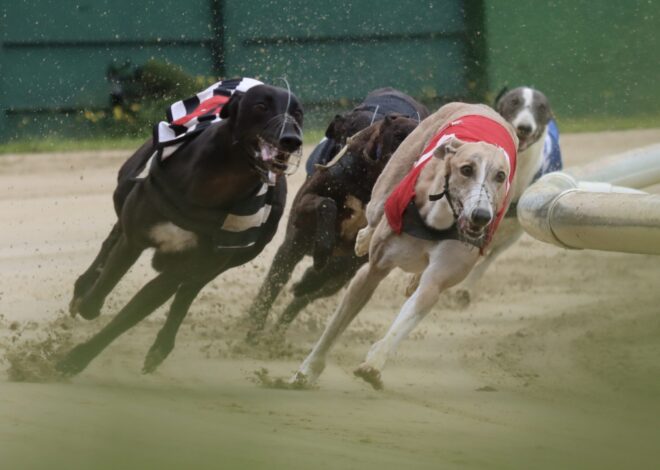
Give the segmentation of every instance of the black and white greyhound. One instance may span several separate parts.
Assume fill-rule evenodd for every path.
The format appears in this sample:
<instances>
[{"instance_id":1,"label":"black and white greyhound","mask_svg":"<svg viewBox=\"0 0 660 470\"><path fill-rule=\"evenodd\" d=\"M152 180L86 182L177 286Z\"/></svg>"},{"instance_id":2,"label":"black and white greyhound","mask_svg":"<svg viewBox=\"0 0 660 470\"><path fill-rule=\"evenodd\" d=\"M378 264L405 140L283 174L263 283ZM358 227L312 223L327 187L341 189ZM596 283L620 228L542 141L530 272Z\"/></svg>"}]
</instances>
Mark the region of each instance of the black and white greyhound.
<instances>
[{"instance_id":1,"label":"black and white greyhound","mask_svg":"<svg viewBox=\"0 0 660 470\"><path fill-rule=\"evenodd\" d=\"M72 349L56 366L65 376L79 373L116 338L143 319L174 295L167 319L146 357L143 372L151 372L172 352L177 331L194 299L203 287L222 272L252 260L273 237L284 209L286 194L286 171L291 153L298 151L302 144L302 106L294 95L281 88L260 84L241 92L235 92L219 110L219 115L198 116L198 120L222 118L218 123L207 127L166 158L156 151L154 142L148 141L128 159L119 171L117 188L114 193L114 204L118 219L93 263L76 281L70 312L91 320L99 315L106 297L146 248L155 248L152 264L159 274L141 289L104 328L90 339ZM148 165L146 178L138 178Z\"/></svg>"}]
</instances>

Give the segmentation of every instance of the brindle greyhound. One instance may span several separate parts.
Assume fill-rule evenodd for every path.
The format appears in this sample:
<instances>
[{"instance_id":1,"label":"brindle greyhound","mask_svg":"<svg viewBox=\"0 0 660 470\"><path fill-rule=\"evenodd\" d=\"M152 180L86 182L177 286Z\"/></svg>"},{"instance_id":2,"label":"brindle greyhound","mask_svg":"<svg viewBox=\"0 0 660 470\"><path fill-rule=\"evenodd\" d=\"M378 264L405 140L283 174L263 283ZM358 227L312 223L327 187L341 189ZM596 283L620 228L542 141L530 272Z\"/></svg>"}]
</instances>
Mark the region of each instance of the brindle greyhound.
<instances>
[{"instance_id":1,"label":"brindle greyhound","mask_svg":"<svg viewBox=\"0 0 660 470\"><path fill-rule=\"evenodd\" d=\"M166 321L145 359L143 372L152 372L173 349L177 331L194 299L204 286L222 272L252 260L273 237L284 208L286 193L286 180L283 175L291 153L302 146L302 108L297 98L283 89L260 84L243 93L236 92L220 111L222 121L206 129L165 160L154 159L146 179L136 179L154 153L154 144L146 142L120 169L114 199L118 219L92 265L76 281L70 311L90 320L98 316L106 297L146 247L156 249L152 264L159 274L145 285L99 333L71 350L56 366L63 374L72 375L79 373L116 338L174 296ZM246 232L231 233L247 219L258 219L258 226L251 229L254 242L245 247L240 237ZM254 213L245 208L250 205L262 208Z\"/></svg>"},{"instance_id":2,"label":"brindle greyhound","mask_svg":"<svg viewBox=\"0 0 660 470\"><path fill-rule=\"evenodd\" d=\"M371 91L360 104L347 113L336 115L329 124L324 138L313 150L306 163L306 170L309 176L314 172L316 164L327 164L346 145L347 139L374 123L383 119L390 114L398 114L413 119L418 122L426 118L429 114L428 108L400 90L389 87L385 87Z\"/></svg>"},{"instance_id":3,"label":"brindle greyhound","mask_svg":"<svg viewBox=\"0 0 660 470\"><path fill-rule=\"evenodd\" d=\"M369 201L373 185L392 154L417 125L418 121L396 114L391 114L352 137L337 160L328 166L317 165L317 169L304 183L293 202L287 226L286 237L277 252L267 276L249 311L253 326L248 336L249 341L256 340L265 323L269 310L295 267L305 255L313 256L314 264L293 287L294 298L285 309L276 325L276 331L283 332L301 310L314 300L336 293L351 279L359 267L367 261L367 256L356 256L353 249L357 231L365 225L364 208Z\"/></svg>"}]
</instances>

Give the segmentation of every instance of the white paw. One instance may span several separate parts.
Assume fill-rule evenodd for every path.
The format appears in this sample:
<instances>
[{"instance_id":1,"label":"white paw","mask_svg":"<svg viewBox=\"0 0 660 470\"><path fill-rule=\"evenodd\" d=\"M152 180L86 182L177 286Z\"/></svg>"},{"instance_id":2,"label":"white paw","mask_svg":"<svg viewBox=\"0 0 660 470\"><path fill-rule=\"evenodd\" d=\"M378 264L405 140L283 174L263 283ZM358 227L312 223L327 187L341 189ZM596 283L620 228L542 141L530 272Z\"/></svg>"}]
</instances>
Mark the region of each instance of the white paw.
<instances>
[{"instance_id":1,"label":"white paw","mask_svg":"<svg viewBox=\"0 0 660 470\"><path fill-rule=\"evenodd\" d=\"M383 390L383 383L381 378L381 374L379 370L363 362L358 368L354 370L354 375L361 378L371 385L375 390Z\"/></svg>"},{"instance_id":2,"label":"white paw","mask_svg":"<svg viewBox=\"0 0 660 470\"><path fill-rule=\"evenodd\" d=\"M306 359L290 380L289 383L293 385L297 385L303 387L313 385L323 371L325 367L324 361L311 361Z\"/></svg>"},{"instance_id":3,"label":"white paw","mask_svg":"<svg viewBox=\"0 0 660 470\"><path fill-rule=\"evenodd\" d=\"M357 234L355 246L354 250L356 255L360 257L366 255L369 251L369 247L374 230L374 229L368 226L361 229Z\"/></svg>"}]
</instances>

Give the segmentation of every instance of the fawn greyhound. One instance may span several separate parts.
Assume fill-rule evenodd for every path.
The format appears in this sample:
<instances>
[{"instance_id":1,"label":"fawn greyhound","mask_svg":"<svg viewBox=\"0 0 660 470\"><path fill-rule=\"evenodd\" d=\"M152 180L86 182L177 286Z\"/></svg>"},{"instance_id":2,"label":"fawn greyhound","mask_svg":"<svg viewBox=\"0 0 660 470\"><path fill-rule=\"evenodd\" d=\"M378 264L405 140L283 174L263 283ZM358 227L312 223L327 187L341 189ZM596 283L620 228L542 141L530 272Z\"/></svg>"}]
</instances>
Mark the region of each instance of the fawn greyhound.
<instances>
[{"instance_id":1,"label":"fawn greyhound","mask_svg":"<svg viewBox=\"0 0 660 470\"><path fill-rule=\"evenodd\" d=\"M357 256L369 253L369 262L362 266L350 283L344 296L323 334L291 380L306 383L315 381L324 369L326 356L335 341L365 305L379 284L393 268L398 267L408 272L421 274L419 284L384 337L373 345L364 361L354 372L377 389L382 388L381 372L388 358L399 344L433 307L442 291L458 283L466 277L491 239L497 226L507 209L509 193L514 177L518 139L512 126L488 106L460 103L449 103L421 123L398 148L375 184L367 211L367 226L359 232L355 247Z\"/></svg>"}]
</instances>

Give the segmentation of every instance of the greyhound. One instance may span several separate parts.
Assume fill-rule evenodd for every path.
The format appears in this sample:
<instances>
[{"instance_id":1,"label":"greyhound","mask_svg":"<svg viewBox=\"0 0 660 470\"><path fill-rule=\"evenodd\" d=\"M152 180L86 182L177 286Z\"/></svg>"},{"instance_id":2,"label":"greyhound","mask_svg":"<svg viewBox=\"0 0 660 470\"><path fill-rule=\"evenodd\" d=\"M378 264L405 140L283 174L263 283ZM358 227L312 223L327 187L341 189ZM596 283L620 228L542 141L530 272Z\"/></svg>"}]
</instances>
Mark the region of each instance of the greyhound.
<instances>
[{"instance_id":1,"label":"greyhound","mask_svg":"<svg viewBox=\"0 0 660 470\"><path fill-rule=\"evenodd\" d=\"M398 114L420 122L429 115L428 108L400 90L389 87L385 87L371 91L360 104L347 113L335 115L326 130L324 137L310 154L306 163L306 171L308 176L313 174L317 165L324 165L330 162L346 144L347 139L376 122L380 121L390 114Z\"/></svg>"},{"instance_id":2,"label":"greyhound","mask_svg":"<svg viewBox=\"0 0 660 470\"><path fill-rule=\"evenodd\" d=\"M335 161L327 166L320 165L298 191L291 208L285 239L276 254L265 280L249 311L249 317L253 325L248 335L249 341L256 341L265 324L268 312L295 267L305 255L313 255L314 263L293 287L294 298L287 306L276 324L275 333L283 333L301 310L315 299L332 295L341 289L353 276L359 267L366 262L366 256L358 257L354 254L353 248L358 230L365 224L364 209L370 198L373 185L393 153L417 125L417 121L397 114L390 114L352 137Z\"/></svg>"},{"instance_id":3,"label":"greyhound","mask_svg":"<svg viewBox=\"0 0 660 470\"><path fill-rule=\"evenodd\" d=\"M291 380L303 384L316 381L325 366L325 359L334 342L365 305L379 284L393 268L398 267L408 272L421 274L419 285L408 300L384 337L372 346L365 361L353 372L377 389L382 389L381 370L398 345L426 315L437 301L441 292L463 280L468 274L491 239L508 206L510 190L514 175L518 139L512 126L488 106L450 102L420 124L399 147L376 182L366 213L368 225L359 232L355 248L357 256L369 253L369 262L362 266L350 283L342 300L321 337Z\"/></svg>"},{"instance_id":4,"label":"greyhound","mask_svg":"<svg viewBox=\"0 0 660 470\"><path fill-rule=\"evenodd\" d=\"M511 190L511 205L484 257L461 285L458 294L463 303L470 302L470 293L496 258L516 242L524 232L517 219L517 204L524 191L535 181L544 174L562 169L562 163L558 131L548 99L541 91L528 87L519 87L508 91L504 90L495 102L495 108L514 128L519 140L516 177Z\"/></svg>"},{"instance_id":5,"label":"greyhound","mask_svg":"<svg viewBox=\"0 0 660 470\"><path fill-rule=\"evenodd\" d=\"M64 375L74 375L80 372L116 338L174 296L166 321L146 357L143 372L151 372L172 352L177 331L194 299L204 286L222 272L247 262L259 254L274 235L284 208L286 196L286 180L283 175L288 166L290 155L301 148L303 111L298 99L285 89L259 84L243 92L237 91L227 100L214 94L208 103L224 102L218 115L195 116L201 124L219 116L219 123L207 127L165 159L152 142L147 142L120 168L114 201L118 219L89 269L77 279L70 307L71 314L91 320L99 315L106 297L146 248L156 248L152 263L159 274L145 285L99 333L71 350L56 366ZM147 170L146 178L138 177Z\"/></svg>"}]
</instances>

